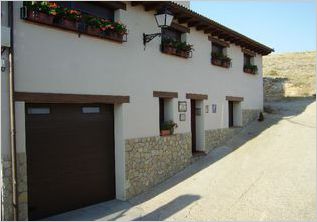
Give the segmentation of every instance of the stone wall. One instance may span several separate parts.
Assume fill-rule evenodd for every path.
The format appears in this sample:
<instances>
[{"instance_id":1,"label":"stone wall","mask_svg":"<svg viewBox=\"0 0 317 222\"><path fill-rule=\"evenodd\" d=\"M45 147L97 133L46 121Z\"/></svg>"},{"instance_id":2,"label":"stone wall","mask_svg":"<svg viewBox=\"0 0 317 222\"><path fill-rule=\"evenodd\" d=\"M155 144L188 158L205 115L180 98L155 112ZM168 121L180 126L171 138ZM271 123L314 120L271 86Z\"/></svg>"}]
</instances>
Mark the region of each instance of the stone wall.
<instances>
[{"instance_id":1,"label":"stone wall","mask_svg":"<svg viewBox=\"0 0 317 222\"><path fill-rule=\"evenodd\" d=\"M222 145L235 134L239 132L242 129L240 128L221 128L223 129L206 130L205 133L205 143L206 151L207 153L214 149L214 148L218 147Z\"/></svg>"},{"instance_id":2,"label":"stone wall","mask_svg":"<svg viewBox=\"0 0 317 222\"><path fill-rule=\"evenodd\" d=\"M8 220L13 220L13 216L12 197L12 181L11 160L10 156L3 156L2 159L2 183L3 181L2 190L2 214L3 220L7 221Z\"/></svg>"},{"instance_id":3,"label":"stone wall","mask_svg":"<svg viewBox=\"0 0 317 222\"><path fill-rule=\"evenodd\" d=\"M17 153L17 188L18 210L18 220L27 220L28 209L27 202L27 178L26 157L26 153ZM2 161L3 183L2 192L3 220L13 220L12 189L12 183L11 158L7 156L8 157L3 157Z\"/></svg>"},{"instance_id":4,"label":"stone wall","mask_svg":"<svg viewBox=\"0 0 317 222\"><path fill-rule=\"evenodd\" d=\"M261 110L253 109L246 109L242 110L242 122L243 126L247 125L250 122L257 119L259 116L259 112L260 114Z\"/></svg>"},{"instance_id":5,"label":"stone wall","mask_svg":"<svg viewBox=\"0 0 317 222\"><path fill-rule=\"evenodd\" d=\"M27 162L26 153L17 153L17 176L18 204L18 219L21 220L28 220L28 204L27 185Z\"/></svg>"},{"instance_id":6,"label":"stone wall","mask_svg":"<svg viewBox=\"0 0 317 222\"><path fill-rule=\"evenodd\" d=\"M191 133L186 133L184 134L179 134L163 137L149 137L145 138L129 139L125 141L126 155L126 197L127 199L147 190L151 187L167 179L190 164L190 160L192 155L191 150Z\"/></svg>"},{"instance_id":7,"label":"stone wall","mask_svg":"<svg viewBox=\"0 0 317 222\"><path fill-rule=\"evenodd\" d=\"M285 95L285 83L287 79L285 78L278 78L264 77L263 80L264 99L266 101L277 100L283 98Z\"/></svg>"}]
</instances>

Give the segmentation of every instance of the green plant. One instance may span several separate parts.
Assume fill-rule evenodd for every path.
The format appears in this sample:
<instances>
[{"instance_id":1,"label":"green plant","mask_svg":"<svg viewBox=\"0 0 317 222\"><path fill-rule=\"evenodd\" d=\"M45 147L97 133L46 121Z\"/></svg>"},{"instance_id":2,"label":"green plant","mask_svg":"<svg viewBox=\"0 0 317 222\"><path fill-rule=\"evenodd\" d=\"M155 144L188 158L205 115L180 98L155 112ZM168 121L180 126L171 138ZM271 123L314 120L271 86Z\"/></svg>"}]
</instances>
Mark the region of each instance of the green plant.
<instances>
[{"instance_id":1,"label":"green plant","mask_svg":"<svg viewBox=\"0 0 317 222\"><path fill-rule=\"evenodd\" d=\"M226 62L231 62L231 58L230 58L222 53L220 52L215 52L217 53L212 53L212 58L218 59L223 61Z\"/></svg>"},{"instance_id":2,"label":"green plant","mask_svg":"<svg viewBox=\"0 0 317 222\"><path fill-rule=\"evenodd\" d=\"M173 129L178 127L178 126L175 122L171 121L166 121L162 123L161 126L161 130L175 130Z\"/></svg>"},{"instance_id":3,"label":"green plant","mask_svg":"<svg viewBox=\"0 0 317 222\"><path fill-rule=\"evenodd\" d=\"M38 12L43 12L43 13L66 19L72 21L81 21L90 26L99 29L103 32L109 31L110 30L117 33L121 35L127 34L127 29L125 25L120 22L115 22L94 16L84 13L83 13L79 10L70 9L66 8L60 6L54 2L40 1L32 1L28 2L25 2L25 6L26 6L31 10Z\"/></svg>"},{"instance_id":4,"label":"green plant","mask_svg":"<svg viewBox=\"0 0 317 222\"><path fill-rule=\"evenodd\" d=\"M77 10L69 9L65 8L64 11L63 15L65 19L66 18L67 20L74 21L79 21L81 18L82 14L81 12Z\"/></svg>"},{"instance_id":5,"label":"green plant","mask_svg":"<svg viewBox=\"0 0 317 222\"><path fill-rule=\"evenodd\" d=\"M250 64L246 64L245 66L244 64L244 69L251 69L253 73L254 72L257 72L258 71L258 67L255 65Z\"/></svg>"},{"instance_id":6,"label":"green plant","mask_svg":"<svg viewBox=\"0 0 317 222\"><path fill-rule=\"evenodd\" d=\"M170 38L166 37L162 39L162 44L166 46L170 46L171 47L176 48L177 51L182 51L189 52L194 50L193 47L193 45L188 44L185 42L174 40Z\"/></svg>"}]
</instances>

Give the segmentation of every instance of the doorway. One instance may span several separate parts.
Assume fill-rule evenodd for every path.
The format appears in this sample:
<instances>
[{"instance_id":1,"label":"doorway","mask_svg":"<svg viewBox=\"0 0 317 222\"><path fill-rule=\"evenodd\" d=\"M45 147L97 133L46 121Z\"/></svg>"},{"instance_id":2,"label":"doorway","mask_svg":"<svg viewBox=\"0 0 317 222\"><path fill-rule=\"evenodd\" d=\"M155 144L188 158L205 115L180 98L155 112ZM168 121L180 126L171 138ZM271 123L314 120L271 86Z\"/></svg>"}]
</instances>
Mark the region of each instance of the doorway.
<instances>
[{"instance_id":1,"label":"doorway","mask_svg":"<svg viewBox=\"0 0 317 222\"><path fill-rule=\"evenodd\" d=\"M234 119L233 114L234 116L233 107L233 101L229 101L228 103L229 107L228 109L229 117L229 127L233 127L234 125Z\"/></svg>"},{"instance_id":2,"label":"doorway","mask_svg":"<svg viewBox=\"0 0 317 222\"><path fill-rule=\"evenodd\" d=\"M196 101L192 99L190 100L191 106L191 126L192 142L192 153L195 153L197 151L196 148Z\"/></svg>"}]
</instances>

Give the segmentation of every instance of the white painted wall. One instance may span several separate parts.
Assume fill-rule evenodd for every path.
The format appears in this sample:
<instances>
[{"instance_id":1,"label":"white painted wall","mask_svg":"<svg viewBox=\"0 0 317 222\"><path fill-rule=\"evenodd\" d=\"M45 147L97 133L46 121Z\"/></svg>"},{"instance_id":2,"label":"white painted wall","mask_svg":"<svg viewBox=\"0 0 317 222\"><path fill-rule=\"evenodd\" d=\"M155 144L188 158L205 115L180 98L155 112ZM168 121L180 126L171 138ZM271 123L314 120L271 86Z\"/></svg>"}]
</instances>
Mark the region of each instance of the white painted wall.
<instances>
[{"instance_id":1,"label":"white painted wall","mask_svg":"<svg viewBox=\"0 0 317 222\"><path fill-rule=\"evenodd\" d=\"M116 15L129 28L128 42L120 44L83 35L79 39L76 33L69 32L25 22L19 18L19 8L23 2L15 2L15 32L16 74L15 85L17 91L34 92L122 95L130 95L130 103L123 106L126 116L122 133L124 139L159 135L159 114L158 99L153 97L153 90L178 92L179 96L173 103L175 112L174 120L180 126L176 129L176 133L190 132L190 109L187 110L185 122L179 122L177 101L187 101L188 108L190 104L185 97L186 93L196 93L209 94L205 104L217 104L217 113L210 112L205 115L204 126L206 130L227 127L228 123L227 105L226 96L242 96L244 100L241 105L241 109L262 109L262 60L260 55L256 56L255 63L259 68L259 75L251 75L243 73L243 54L240 48L232 44L228 50L228 54L232 59L232 67L228 69L210 65L211 44L207 35L192 28L190 34L187 35L187 41L194 45L195 50L191 59L185 59L161 53L159 49L161 39L157 38L148 43L145 51L142 42L142 33L154 33L158 31L154 17L154 11L145 12L141 6L133 7L127 2L127 11L120 10Z\"/></svg>"}]
</instances>

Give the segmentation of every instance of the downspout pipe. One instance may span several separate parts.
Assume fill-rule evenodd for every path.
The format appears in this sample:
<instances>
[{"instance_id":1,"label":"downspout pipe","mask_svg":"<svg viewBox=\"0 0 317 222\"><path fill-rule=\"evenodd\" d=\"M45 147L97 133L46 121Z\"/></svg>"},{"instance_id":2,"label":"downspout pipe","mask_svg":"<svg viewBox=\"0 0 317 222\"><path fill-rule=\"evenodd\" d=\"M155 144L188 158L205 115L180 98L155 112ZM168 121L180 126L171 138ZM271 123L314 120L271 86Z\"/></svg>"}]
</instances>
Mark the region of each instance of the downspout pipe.
<instances>
[{"instance_id":1,"label":"downspout pipe","mask_svg":"<svg viewBox=\"0 0 317 222\"><path fill-rule=\"evenodd\" d=\"M12 181L12 194L13 220L16 221L18 220L18 214L17 193L17 171L16 148L16 141L15 118L15 114L14 93L15 89L14 84L14 36L13 32L14 28L14 14L13 1L8 1L8 21L10 29L10 32L11 46L9 49L9 98L10 120L10 129L11 159Z\"/></svg>"}]
</instances>

